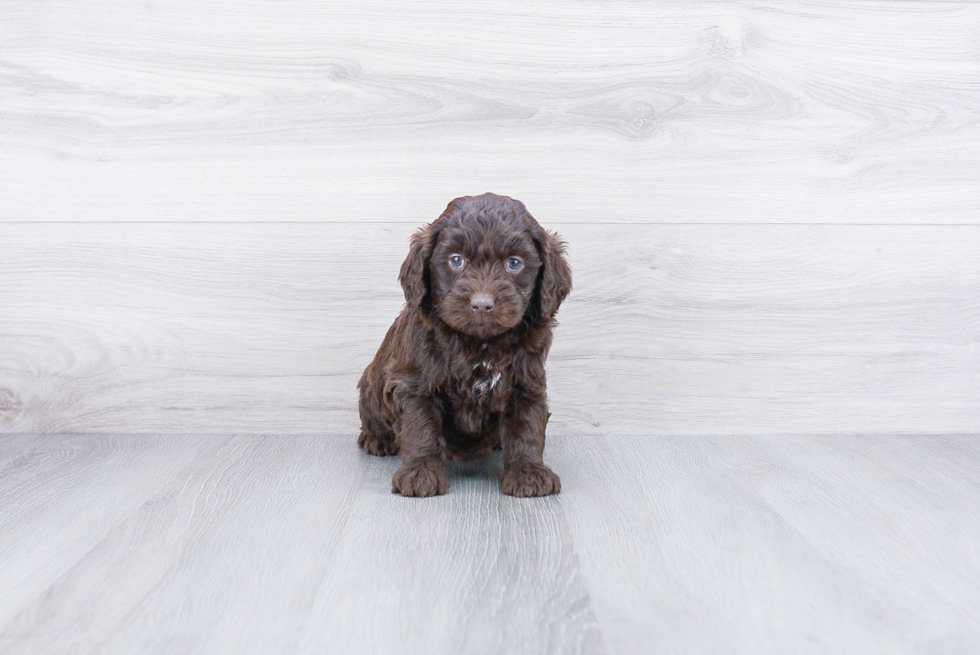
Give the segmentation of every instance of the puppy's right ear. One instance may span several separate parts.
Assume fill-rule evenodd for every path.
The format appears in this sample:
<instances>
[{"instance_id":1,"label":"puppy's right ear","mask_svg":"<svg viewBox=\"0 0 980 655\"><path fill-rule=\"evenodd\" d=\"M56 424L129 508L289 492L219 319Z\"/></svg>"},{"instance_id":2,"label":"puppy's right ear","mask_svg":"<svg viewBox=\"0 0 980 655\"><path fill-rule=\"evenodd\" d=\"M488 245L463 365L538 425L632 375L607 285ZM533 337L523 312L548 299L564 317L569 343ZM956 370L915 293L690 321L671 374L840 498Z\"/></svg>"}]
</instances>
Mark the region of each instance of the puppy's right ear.
<instances>
[{"instance_id":1,"label":"puppy's right ear","mask_svg":"<svg viewBox=\"0 0 980 655\"><path fill-rule=\"evenodd\" d=\"M427 298L431 289L430 272L430 262L436 238L436 231L433 224L429 224L412 235L410 242L410 250L400 269L399 280L402 286L407 304L412 307L420 308Z\"/></svg>"}]
</instances>

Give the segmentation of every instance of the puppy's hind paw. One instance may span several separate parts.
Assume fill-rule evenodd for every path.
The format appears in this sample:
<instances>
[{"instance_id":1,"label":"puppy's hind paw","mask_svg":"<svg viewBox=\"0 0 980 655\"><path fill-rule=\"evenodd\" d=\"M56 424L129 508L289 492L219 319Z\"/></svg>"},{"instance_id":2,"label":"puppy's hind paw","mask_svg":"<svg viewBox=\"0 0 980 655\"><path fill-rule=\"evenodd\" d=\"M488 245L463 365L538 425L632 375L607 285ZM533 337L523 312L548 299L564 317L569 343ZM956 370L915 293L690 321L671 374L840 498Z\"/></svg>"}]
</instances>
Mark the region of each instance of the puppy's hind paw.
<instances>
[{"instance_id":1,"label":"puppy's hind paw","mask_svg":"<svg viewBox=\"0 0 980 655\"><path fill-rule=\"evenodd\" d=\"M394 455L398 454L399 449L393 437L380 437L373 434L362 429L357 442L359 447L363 449L369 455L381 456Z\"/></svg>"}]
</instances>

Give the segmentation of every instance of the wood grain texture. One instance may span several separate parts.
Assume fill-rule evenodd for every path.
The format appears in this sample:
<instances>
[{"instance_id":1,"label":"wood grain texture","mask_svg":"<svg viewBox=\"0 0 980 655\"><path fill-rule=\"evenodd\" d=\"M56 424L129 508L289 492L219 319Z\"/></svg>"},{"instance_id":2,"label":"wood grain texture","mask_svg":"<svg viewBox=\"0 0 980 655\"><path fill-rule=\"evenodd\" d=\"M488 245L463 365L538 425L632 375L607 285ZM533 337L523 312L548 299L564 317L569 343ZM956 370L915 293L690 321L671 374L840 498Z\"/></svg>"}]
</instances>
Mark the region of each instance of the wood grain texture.
<instances>
[{"instance_id":1,"label":"wood grain texture","mask_svg":"<svg viewBox=\"0 0 980 655\"><path fill-rule=\"evenodd\" d=\"M148 436L42 438L20 448L34 460L17 471L21 480L7 480L9 466L0 471L5 501L0 508L0 524L9 529L0 545L0 561L7 576L16 576L0 601L0 648L6 653L56 652L149 653L322 653L604 653L557 498L523 501L498 494L494 476L500 464L453 468L454 494L415 502L390 493L390 478L399 461L374 459L360 453L351 439L319 436ZM102 469L116 473L86 505L78 482L88 483L91 453L77 454L75 443L114 445L114 449L92 449ZM111 458L119 447L155 454L158 467L150 476ZM81 550L67 548L80 539L73 531L83 519L100 537ZM17 536L28 532L51 552L42 558ZM182 450L193 465L174 465L173 454ZM42 497L49 511L38 517L34 509ZM76 519L67 526L59 517L71 512Z\"/></svg>"},{"instance_id":2,"label":"wood grain texture","mask_svg":"<svg viewBox=\"0 0 980 655\"><path fill-rule=\"evenodd\" d=\"M363 456L348 436L166 435L13 435L0 440L5 453L20 454L0 467L0 646L4 653L403 653L410 654L723 652L876 653L969 653L980 649L980 486L980 436L614 436L553 438L545 457L564 478L562 494L544 499L512 499L498 494L499 460L451 468L450 494L432 499L406 499L388 492L397 459Z\"/></svg>"},{"instance_id":3,"label":"wood grain texture","mask_svg":"<svg viewBox=\"0 0 980 655\"><path fill-rule=\"evenodd\" d=\"M66 574L77 560L98 547L121 522L160 493L161 480L173 483L172 475L196 459L209 444L207 440L174 438L172 442L153 445L144 440L112 437L12 435L2 439L4 454L0 479L0 578L3 601L0 605L0 623L6 624L21 607L42 594Z\"/></svg>"},{"instance_id":4,"label":"wood grain texture","mask_svg":"<svg viewBox=\"0 0 980 655\"><path fill-rule=\"evenodd\" d=\"M210 652L246 653L295 652L300 631L313 619L307 614L328 567L338 564L333 554L362 477L356 447L346 441L318 437L192 436L167 435L152 437L65 437L42 440L32 449L28 466L6 466L0 475L4 501L0 513L3 536L0 549L5 590L0 608L0 650L6 653L57 652L173 653ZM114 457L114 451L135 452L156 466L135 468L127 458ZM98 464L100 476L89 475L89 459ZM79 442L88 446L84 456L78 456Z\"/></svg>"},{"instance_id":5,"label":"wood grain texture","mask_svg":"<svg viewBox=\"0 0 980 655\"><path fill-rule=\"evenodd\" d=\"M430 499L404 500L390 493L392 475L401 463L398 458L371 458L336 554L338 563L318 593L312 612L319 620L307 627L301 642L304 649L314 653L327 634L334 643L353 645L335 652L354 651L370 653L605 653L605 649L586 589L559 497L520 499L501 495L497 484L503 468L499 457L484 463L450 466L451 493Z\"/></svg>"},{"instance_id":6,"label":"wood grain texture","mask_svg":"<svg viewBox=\"0 0 980 655\"><path fill-rule=\"evenodd\" d=\"M977 223L980 203L980 5L969 2L711 2L493 2L216 2L101 2L98 9L65 1L39 3L5 2L0 12L0 221L370 221L419 223L437 214L452 197L489 190L514 196L570 222Z\"/></svg>"},{"instance_id":7,"label":"wood grain texture","mask_svg":"<svg viewBox=\"0 0 980 655\"><path fill-rule=\"evenodd\" d=\"M596 613L611 652L969 653L980 647L980 556L975 546L980 536L979 439L977 435L900 437L839 435L819 437L764 437L638 438L604 437L561 440L551 447L553 466L563 477L562 500Z\"/></svg>"},{"instance_id":8,"label":"wood grain texture","mask_svg":"<svg viewBox=\"0 0 980 655\"><path fill-rule=\"evenodd\" d=\"M562 434L675 433L964 432L980 426L980 226L584 226L548 223L568 239L575 279L549 361L550 429ZM65 225L0 225L0 430L7 432L357 432L355 383L404 301L395 278L412 228L372 225Z\"/></svg>"}]
</instances>

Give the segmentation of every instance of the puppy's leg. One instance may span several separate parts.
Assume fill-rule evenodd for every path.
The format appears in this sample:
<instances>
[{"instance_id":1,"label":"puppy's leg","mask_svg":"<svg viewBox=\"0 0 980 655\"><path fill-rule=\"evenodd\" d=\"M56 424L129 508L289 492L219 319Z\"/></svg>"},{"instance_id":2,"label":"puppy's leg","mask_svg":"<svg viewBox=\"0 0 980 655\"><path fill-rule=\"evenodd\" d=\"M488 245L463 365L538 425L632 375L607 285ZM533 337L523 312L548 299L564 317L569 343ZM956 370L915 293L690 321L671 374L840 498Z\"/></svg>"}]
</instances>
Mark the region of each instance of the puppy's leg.
<instances>
[{"instance_id":1,"label":"puppy's leg","mask_svg":"<svg viewBox=\"0 0 980 655\"><path fill-rule=\"evenodd\" d=\"M371 398L362 391L359 406L359 412L362 424L357 443L367 454L379 456L394 455L399 453L394 433L387 422L381 417L374 407Z\"/></svg>"},{"instance_id":2,"label":"puppy's leg","mask_svg":"<svg viewBox=\"0 0 980 655\"><path fill-rule=\"evenodd\" d=\"M425 497L445 494L449 487L449 480L445 470L444 449L441 437L441 417L432 399L396 390L393 396L399 415L395 427L396 442L400 450L403 464L395 473L392 480L392 493L400 493L404 496Z\"/></svg>"},{"instance_id":3,"label":"puppy's leg","mask_svg":"<svg viewBox=\"0 0 980 655\"><path fill-rule=\"evenodd\" d=\"M357 442L359 447L363 449L367 454L383 457L389 455L394 455L398 454L399 450L394 437L394 433L389 431L373 431L368 428L362 423L361 431Z\"/></svg>"},{"instance_id":4,"label":"puppy's leg","mask_svg":"<svg viewBox=\"0 0 980 655\"><path fill-rule=\"evenodd\" d=\"M545 431L549 415L543 394L539 396L524 392L516 392L502 424L502 441L504 461L504 472L501 481L501 490L504 494L521 497L543 496L560 492L561 484L559 476L543 463L543 453L545 442Z\"/></svg>"},{"instance_id":5,"label":"puppy's leg","mask_svg":"<svg viewBox=\"0 0 980 655\"><path fill-rule=\"evenodd\" d=\"M359 391L359 413L362 426L357 442L358 446L370 455L382 456L398 454L398 447L395 440L395 436L389 422L383 418L384 410L382 406L383 400L380 394L375 393L368 376L370 369L362 377L358 385Z\"/></svg>"}]
</instances>

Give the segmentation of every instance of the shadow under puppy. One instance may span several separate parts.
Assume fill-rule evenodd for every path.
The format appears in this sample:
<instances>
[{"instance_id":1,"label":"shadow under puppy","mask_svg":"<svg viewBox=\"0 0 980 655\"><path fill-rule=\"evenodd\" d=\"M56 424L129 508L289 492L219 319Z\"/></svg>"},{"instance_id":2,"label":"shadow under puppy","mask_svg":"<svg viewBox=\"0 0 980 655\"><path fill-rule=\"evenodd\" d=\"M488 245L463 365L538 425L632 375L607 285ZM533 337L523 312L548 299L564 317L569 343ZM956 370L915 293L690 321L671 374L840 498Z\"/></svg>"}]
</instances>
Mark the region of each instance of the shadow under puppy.
<instances>
[{"instance_id":1,"label":"shadow under puppy","mask_svg":"<svg viewBox=\"0 0 980 655\"><path fill-rule=\"evenodd\" d=\"M393 476L392 492L421 497L447 493L449 483L444 460L477 460L502 447L504 463L501 492L523 498L560 492L560 478L543 463L547 418L545 362L552 340L554 316L571 289L571 271L564 254L566 248L557 235L545 231L527 211L522 202L490 193L454 199L438 219L414 234L399 276L407 304L389 329L375 357L358 383L362 429L357 443L366 453L379 456L401 454L402 465Z\"/></svg>"}]
</instances>

